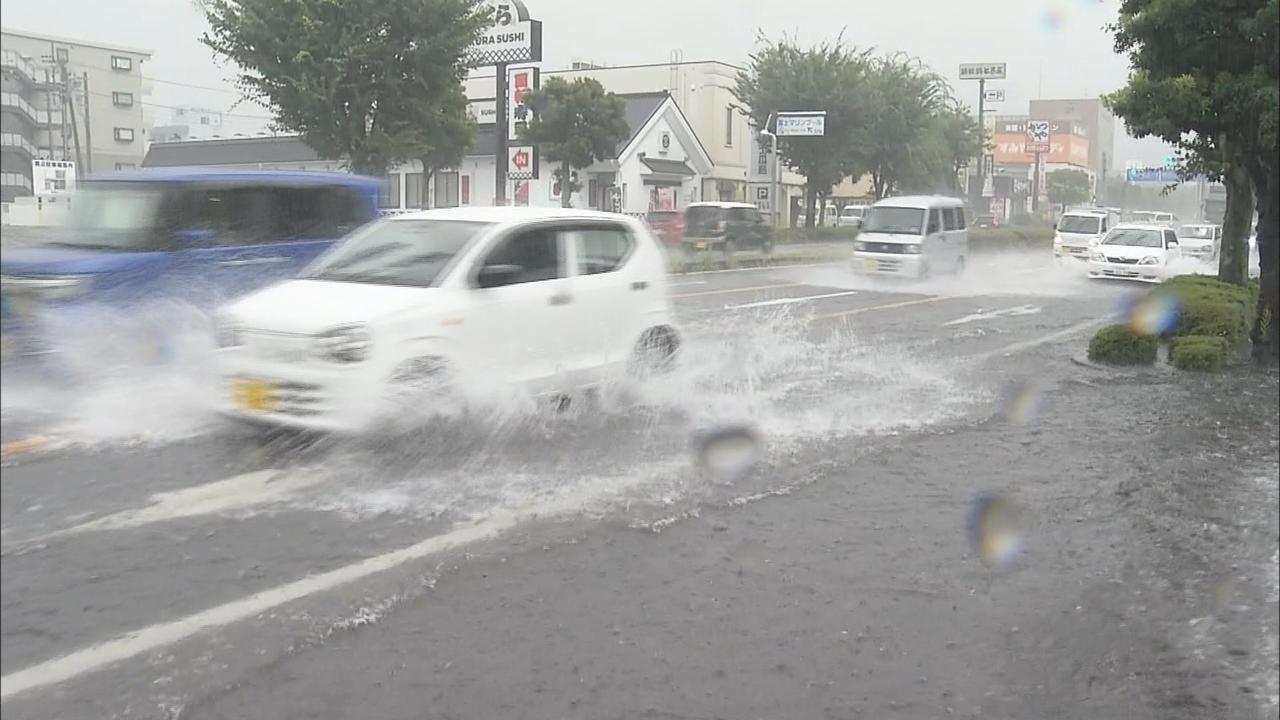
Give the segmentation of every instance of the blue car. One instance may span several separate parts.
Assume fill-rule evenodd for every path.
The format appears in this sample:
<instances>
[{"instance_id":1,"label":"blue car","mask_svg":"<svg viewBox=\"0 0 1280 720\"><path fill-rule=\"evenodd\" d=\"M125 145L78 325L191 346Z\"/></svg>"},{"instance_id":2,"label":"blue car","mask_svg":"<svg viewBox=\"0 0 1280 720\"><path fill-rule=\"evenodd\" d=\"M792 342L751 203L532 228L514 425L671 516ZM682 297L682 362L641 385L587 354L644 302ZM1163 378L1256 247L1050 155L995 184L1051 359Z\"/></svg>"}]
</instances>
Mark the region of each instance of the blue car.
<instances>
[{"instance_id":1,"label":"blue car","mask_svg":"<svg viewBox=\"0 0 1280 720\"><path fill-rule=\"evenodd\" d=\"M377 217L378 179L336 173L214 170L199 168L156 168L101 176L82 184L71 200L68 222L41 244L5 250L0 258L0 323L6 360L57 352L57 328L91 326L104 313L127 316L137 308L170 301L203 310L296 273L349 232Z\"/></svg>"}]
</instances>

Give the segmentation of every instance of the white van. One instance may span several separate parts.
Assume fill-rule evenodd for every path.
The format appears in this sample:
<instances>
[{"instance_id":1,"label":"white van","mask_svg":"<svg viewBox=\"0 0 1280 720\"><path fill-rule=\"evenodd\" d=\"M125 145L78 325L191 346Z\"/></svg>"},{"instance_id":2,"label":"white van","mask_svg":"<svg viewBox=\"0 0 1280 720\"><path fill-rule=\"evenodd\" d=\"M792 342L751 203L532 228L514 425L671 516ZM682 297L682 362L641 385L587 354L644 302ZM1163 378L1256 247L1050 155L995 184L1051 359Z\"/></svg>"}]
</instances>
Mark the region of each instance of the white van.
<instances>
[{"instance_id":1,"label":"white van","mask_svg":"<svg viewBox=\"0 0 1280 720\"><path fill-rule=\"evenodd\" d=\"M1055 258L1071 257L1088 261L1090 249L1097 245L1115 223L1104 211L1084 210L1073 210L1065 213L1060 217L1054 234L1053 247Z\"/></svg>"},{"instance_id":2,"label":"white van","mask_svg":"<svg viewBox=\"0 0 1280 720\"><path fill-rule=\"evenodd\" d=\"M967 220L964 204L960 199L940 196L907 196L882 199L872 205L866 213L853 255L853 269L857 273L923 278L933 273L958 272L964 268L968 252Z\"/></svg>"},{"instance_id":3,"label":"white van","mask_svg":"<svg viewBox=\"0 0 1280 720\"><path fill-rule=\"evenodd\" d=\"M836 222L836 227L847 227L856 228L860 227L868 206L862 205L846 205L842 210Z\"/></svg>"}]
</instances>

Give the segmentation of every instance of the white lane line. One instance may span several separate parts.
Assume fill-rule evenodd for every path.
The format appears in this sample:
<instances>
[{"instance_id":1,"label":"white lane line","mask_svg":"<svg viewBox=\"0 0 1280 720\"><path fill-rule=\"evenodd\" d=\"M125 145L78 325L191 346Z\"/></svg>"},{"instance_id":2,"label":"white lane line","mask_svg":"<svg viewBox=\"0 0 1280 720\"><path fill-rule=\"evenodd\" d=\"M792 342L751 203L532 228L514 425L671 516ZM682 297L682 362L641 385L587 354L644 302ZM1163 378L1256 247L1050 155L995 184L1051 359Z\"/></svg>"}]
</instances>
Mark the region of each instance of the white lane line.
<instances>
[{"instance_id":1,"label":"white lane line","mask_svg":"<svg viewBox=\"0 0 1280 720\"><path fill-rule=\"evenodd\" d=\"M674 294L670 297L674 299L709 296L776 289L796 287L804 285L804 283L789 282L785 283L738 288L733 288L703 291L678 294Z\"/></svg>"},{"instance_id":2,"label":"white lane line","mask_svg":"<svg viewBox=\"0 0 1280 720\"><path fill-rule=\"evenodd\" d=\"M669 287L679 287L699 285L706 285L708 281L702 280L693 281L677 282L668 283Z\"/></svg>"},{"instance_id":3,"label":"white lane line","mask_svg":"<svg viewBox=\"0 0 1280 720\"><path fill-rule=\"evenodd\" d=\"M321 472L308 472L285 474L279 470L262 470L179 490L152 495L150 504L144 507L122 511L71 527L55 531L24 541L21 545L28 545L70 535L93 532L126 529L193 516L217 514L285 500L296 491L315 485L326 478Z\"/></svg>"},{"instance_id":4,"label":"white lane line","mask_svg":"<svg viewBox=\"0 0 1280 720\"><path fill-rule=\"evenodd\" d=\"M978 312L944 323L944 327L964 324L972 322L1003 317L1023 316L1041 313L1041 308L1037 306L1026 305L1015 307L989 311L978 310Z\"/></svg>"},{"instance_id":5,"label":"white lane line","mask_svg":"<svg viewBox=\"0 0 1280 720\"><path fill-rule=\"evenodd\" d=\"M858 294L857 290L840 292L809 296L785 298L781 298L735 305L725 305L724 310L731 310L783 305L830 298L848 296Z\"/></svg>"},{"instance_id":6,"label":"white lane line","mask_svg":"<svg viewBox=\"0 0 1280 720\"><path fill-rule=\"evenodd\" d=\"M980 361L999 356L1007 356L1042 345L1068 338L1111 321L1105 318L1103 319L1096 319L1080 323L1041 337L1016 343L977 355L972 358L973 361Z\"/></svg>"},{"instance_id":7,"label":"white lane line","mask_svg":"<svg viewBox=\"0 0 1280 720\"><path fill-rule=\"evenodd\" d=\"M939 295L904 301L857 308L849 310L814 316L810 321L816 321L847 317L877 311L937 302L954 298L954 296Z\"/></svg>"},{"instance_id":8,"label":"white lane line","mask_svg":"<svg viewBox=\"0 0 1280 720\"><path fill-rule=\"evenodd\" d=\"M567 497L514 511L498 514L443 534L431 537L409 546L326 572L297 580L172 621L149 626L0 677L0 702L34 689L63 682L127 659L171 645L203 632L245 620L287 603L322 592L446 551L495 537L525 522L556 517L582 509L591 498Z\"/></svg>"}]
</instances>

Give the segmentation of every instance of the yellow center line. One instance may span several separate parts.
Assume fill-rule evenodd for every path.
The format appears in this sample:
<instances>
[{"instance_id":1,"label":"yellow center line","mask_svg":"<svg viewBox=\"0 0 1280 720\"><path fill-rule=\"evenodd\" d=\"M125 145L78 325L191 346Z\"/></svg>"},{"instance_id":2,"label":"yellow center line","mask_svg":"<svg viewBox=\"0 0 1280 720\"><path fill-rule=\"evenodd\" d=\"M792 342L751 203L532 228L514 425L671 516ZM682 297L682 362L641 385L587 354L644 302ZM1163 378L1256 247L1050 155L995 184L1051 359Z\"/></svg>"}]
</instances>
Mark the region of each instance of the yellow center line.
<instances>
[{"instance_id":1,"label":"yellow center line","mask_svg":"<svg viewBox=\"0 0 1280 720\"><path fill-rule=\"evenodd\" d=\"M832 313L814 316L809 321L815 321L847 317L875 311L932 303L953 298L957 296L940 295L911 300L864 307Z\"/></svg>"},{"instance_id":2,"label":"yellow center line","mask_svg":"<svg viewBox=\"0 0 1280 720\"><path fill-rule=\"evenodd\" d=\"M671 296L674 299L718 295L736 293L768 290L802 286L806 283L784 283L777 284L740 288L734 288L694 292L690 293L675 294Z\"/></svg>"}]
</instances>

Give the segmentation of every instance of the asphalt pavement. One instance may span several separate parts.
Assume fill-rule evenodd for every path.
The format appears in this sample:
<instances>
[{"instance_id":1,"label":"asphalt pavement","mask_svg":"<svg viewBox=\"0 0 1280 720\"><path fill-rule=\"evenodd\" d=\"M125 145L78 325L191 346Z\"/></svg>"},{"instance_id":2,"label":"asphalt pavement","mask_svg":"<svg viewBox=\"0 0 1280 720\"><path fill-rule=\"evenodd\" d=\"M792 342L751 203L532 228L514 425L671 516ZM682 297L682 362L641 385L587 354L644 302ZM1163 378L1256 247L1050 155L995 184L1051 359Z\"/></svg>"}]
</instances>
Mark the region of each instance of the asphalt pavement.
<instances>
[{"instance_id":1,"label":"asphalt pavement","mask_svg":"<svg viewBox=\"0 0 1280 720\"><path fill-rule=\"evenodd\" d=\"M673 275L672 295L687 339L676 371L556 407L529 401L482 408L461 416L411 418L400 427L363 440L245 432L211 416L206 365L194 351L176 368L119 375L78 390L6 383L0 513L0 697L5 718L1102 718L1274 717L1276 709L1276 377L1244 368L1219 376L1100 371L1075 364L1090 333L1142 287L1092 282L1038 254L975 258L965 275L915 283L866 280L838 262ZM1026 509L1025 554L1011 567L986 568L965 541L965 512L980 491L996 491ZM763 441L762 462L745 478L709 478L691 451L699 431L727 425L751 426Z\"/></svg>"}]
</instances>

